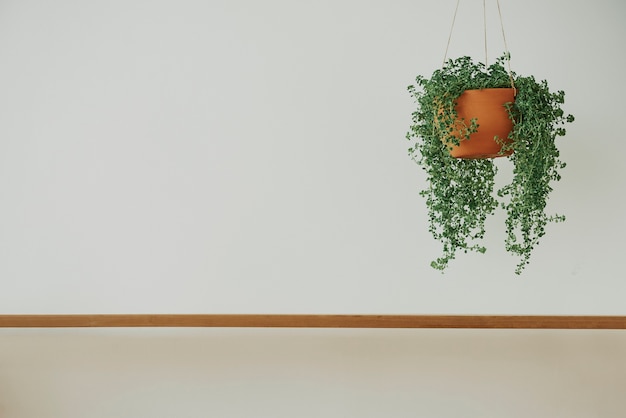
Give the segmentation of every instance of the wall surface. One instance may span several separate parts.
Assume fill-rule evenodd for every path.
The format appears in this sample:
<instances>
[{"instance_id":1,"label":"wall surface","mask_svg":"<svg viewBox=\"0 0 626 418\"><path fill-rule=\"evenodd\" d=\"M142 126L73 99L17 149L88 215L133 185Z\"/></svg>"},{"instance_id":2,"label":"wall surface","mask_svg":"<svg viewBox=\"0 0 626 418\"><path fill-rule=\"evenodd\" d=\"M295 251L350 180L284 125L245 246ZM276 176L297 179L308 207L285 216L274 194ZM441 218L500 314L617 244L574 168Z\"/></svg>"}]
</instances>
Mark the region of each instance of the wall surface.
<instances>
[{"instance_id":1,"label":"wall surface","mask_svg":"<svg viewBox=\"0 0 626 418\"><path fill-rule=\"evenodd\" d=\"M622 108L626 4L619 0L500 1L514 71L549 81L552 88L566 90L566 109L578 118L558 144L568 165L549 202L550 210L567 215L567 223L551 225L522 277L514 276L515 260L503 251L504 229L502 213L490 220L485 255L458 256L444 276L428 267L440 249L428 234L425 207L417 192L426 186L423 172L407 157L405 136L414 104L405 89L417 74L428 75L442 63L455 1L253 1L135 0L89 1L0 0L0 313L314 313L625 314L626 283L621 261L626 233L623 159L617 147L622 141ZM0 331L0 416L10 418L134 416L310 417L327 416L465 416L618 417L626 408L618 389L626 384L626 340L622 332L240 330L30 331ZM448 56L483 57L482 1L461 1ZM503 52L496 3L488 0L489 61Z\"/></svg>"},{"instance_id":2,"label":"wall surface","mask_svg":"<svg viewBox=\"0 0 626 418\"><path fill-rule=\"evenodd\" d=\"M567 214L568 223L551 225L523 277L514 276L515 259L503 252L504 229L502 213L491 219L486 240L488 254L459 256L444 276L428 266L441 249L428 233L425 206L417 192L425 187L425 174L408 157L405 137L414 103L405 89L418 73L428 75L442 63L455 1L174 1L25 1L0 1L0 279L0 311L7 313L263 312L292 313L454 313L623 314L622 234L626 231L622 154L614 151L621 141L622 72L626 59L620 52L625 36L626 5L619 1L501 1L502 11L515 71L550 81L552 88L566 90L566 109L578 118L558 144L568 165L550 200L550 211ZM461 1L448 56L483 56L482 1ZM503 50L496 4L490 4L487 19L492 58Z\"/></svg>"}]
</instances>

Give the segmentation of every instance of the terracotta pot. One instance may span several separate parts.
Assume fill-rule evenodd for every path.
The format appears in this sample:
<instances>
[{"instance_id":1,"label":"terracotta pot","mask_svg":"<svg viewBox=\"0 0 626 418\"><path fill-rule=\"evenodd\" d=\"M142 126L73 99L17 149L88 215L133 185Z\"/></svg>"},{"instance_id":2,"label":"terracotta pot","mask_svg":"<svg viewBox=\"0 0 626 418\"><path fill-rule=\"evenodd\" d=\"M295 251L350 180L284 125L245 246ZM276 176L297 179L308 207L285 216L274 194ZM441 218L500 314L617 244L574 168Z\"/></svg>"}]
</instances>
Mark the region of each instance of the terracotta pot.
<instances>
[{"instance_id":1,"label":"terracotta pot","mask_svg":"<svg viewBox=\"0 0 626 418\"><path fill-rule=\"evenodd\" d=\"M511 88L491 88L476 90L467 90L459 97L455 108L459 118L457 122L459 127L470 126L471 119L476 118L479 126L477 132L472 133L468 140L462 132L454 135L461 139L459 146L454 146L450 153L453 157L471 159L490 158L511 155L512 150L500 155L501 145L494 140L495 135L506 143L512 142L507 138L513 127L512 122L504 105L508 103L513 103L515 99L515 90Z\"/></svg>"}]
</instances>

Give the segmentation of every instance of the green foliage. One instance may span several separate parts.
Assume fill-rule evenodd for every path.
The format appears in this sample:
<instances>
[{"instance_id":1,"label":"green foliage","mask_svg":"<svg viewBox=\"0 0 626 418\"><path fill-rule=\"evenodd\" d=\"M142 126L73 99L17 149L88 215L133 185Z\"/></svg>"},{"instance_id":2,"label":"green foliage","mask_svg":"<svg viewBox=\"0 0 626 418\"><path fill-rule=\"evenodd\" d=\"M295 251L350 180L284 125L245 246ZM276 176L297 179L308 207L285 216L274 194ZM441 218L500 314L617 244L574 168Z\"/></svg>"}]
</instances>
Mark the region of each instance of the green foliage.
<instances>
[{"instance_id":1,"label":"green foliage","mask_svg":"<svg viewBox=\"0 0 626 418\"><path fill-rule=\"evenodd\" d=\"M522 77L512 73L510 77L503 65L509 57L505 55L488 67L467 57L447 61L442 69L436 70L429 80L419 75L414 85L408 87L410 94L416 99L417 109L412 115L412 124L406 138L413 143L408 153L427 173L428 188L419 193L425 198L429 213L429 230L443 245L443 255L431 263L432 267L443 271L459 250L485 253L486 248L480 244L485 232L485 220L500 206L507 212L505 249L520 258L515 272L520 275L544 232L548 222L557 222L566 219L561 215L548 215L545 211L547 200L552 189L551 182L560 180L559 170L565 167L555 143L555 137L565 135L564 123L574 121L573 116L564 114L561 106L564 102L564 91L550 92L546 81L537 82L533 77ZM492 159L456 159L449 155L449 144L459 144L459 139L452 134L457 115L455 109L456 100L465 90L474 89L511 87L511 76L517 91L515 102L507 107L514 126L509 136L513 143L507 145L502 141L501 154L512 148L514 152L510 157L514 165L513 180L494 194L496 168ZM464 133L466 139L478 129L477 121L471 120Z\"/></svg>"}]
</instances>

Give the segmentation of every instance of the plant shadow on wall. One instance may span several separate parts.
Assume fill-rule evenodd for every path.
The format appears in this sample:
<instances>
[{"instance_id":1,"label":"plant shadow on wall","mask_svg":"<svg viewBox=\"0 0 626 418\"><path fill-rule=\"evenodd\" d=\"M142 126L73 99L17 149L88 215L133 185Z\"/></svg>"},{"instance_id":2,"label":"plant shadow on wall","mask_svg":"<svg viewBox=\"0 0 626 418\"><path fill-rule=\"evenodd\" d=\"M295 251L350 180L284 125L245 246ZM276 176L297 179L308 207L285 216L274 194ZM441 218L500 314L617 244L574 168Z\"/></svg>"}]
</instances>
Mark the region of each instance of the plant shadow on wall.
<instances>
[{"instance_id":1,"label":"plant shadow on wall","mask_svg":"<svg viewBox=\"0 0 626 418\"><path fill-rule=\"evenodd\" d=\"M518 76L504 66L510 63L510 56L506 54L489 66L475 62L468 56L445 62L443 68L436 70L429 79L418 75L415 85L407 87L417 104L407 138L412 143L408 153L427 173L428 188L419 193L425 197L429 215L429 231L443 245L443 254L431 263L432 268L444 271L458 251L474 251L484 253L487 249L480 243L485 234L485 221L499 206L506 211L506 251L520 258L514 273L520 274L528 263L532 252L545 232L547 223L565 221L564 215L546 213L546 204L552 189L551 183L561 179L560 170L566 166L560 159L555 139L566 134L564 123L573 122L574 117L563 112L564 91L551 92L546 81L537 82L534 77ZM498 157L509 158L513 164L512 181L494 192L497 169L492 160Z\"/></svg>"}]
</instances>

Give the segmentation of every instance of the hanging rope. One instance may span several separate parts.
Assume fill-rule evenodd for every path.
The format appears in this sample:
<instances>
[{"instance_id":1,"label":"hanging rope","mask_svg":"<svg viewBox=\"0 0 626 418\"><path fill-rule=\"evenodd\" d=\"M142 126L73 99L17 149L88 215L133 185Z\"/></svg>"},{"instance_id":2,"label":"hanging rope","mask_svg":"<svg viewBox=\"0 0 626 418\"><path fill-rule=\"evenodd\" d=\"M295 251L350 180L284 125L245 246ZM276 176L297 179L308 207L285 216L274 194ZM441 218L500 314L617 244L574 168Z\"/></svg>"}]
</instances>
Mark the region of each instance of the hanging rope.
<instances>
[{"instance_id":1,"label":"hanging rope","mask_svg":"<svg viewBox=\"0 0 626 418\"><path fill-rule=\"evenodd\" d=\"M445 65L446 60L453 30L456 18L460 0L457 0L452 22L446 47L446 48L443 61L442 66Z\"/></svg>"},{"instance_id":2,"label":"hanging rope","mask_svg":"<svg viewBox=\"0 0 626 418\"><path fill-rule=\"evenodd\" d=\"M511 68L510 59L510 54L507 43L505 33L501 10L500 4L499 0L496 0L501 29L505 48L507 67L507 71L511 83L511 87L515 89L514 81ZM442 64L442 66L445 66L448 54L449 48L459 6L460 0L457 0L452 21ZM487 30L486 4L486 0L483 0L483 13L484 39L485 61L485 66L488 66L488 53Z\"/></svg>"},{"instance_id":3,"label":"hanging rope","mask_svg":"<svg viewBox=\"0 0 626 418\"><path fill-rule=\"evenodd\" d=\"M505 33L499 0L496 0L499 16L501 28L505 49L506 59L507 65L507 69L511 84L512 87L515 91L516 96L516 91L512 74L511 66L510 61L510 54L507 43Z\"/></svg>"},{"instance_id":4,"label":"hanging rope","mask_svg":"<svg viewBox=\"0 0 626 418\"><path fill-rule=\"evenodd\" d=\"M486 0L483 0L483 13L484 33L484 40L485 60L485 66L488 66L488 56L487 49L488 51L487 44L487 28L486 7Z\"/></svg>"}]
</instances>

